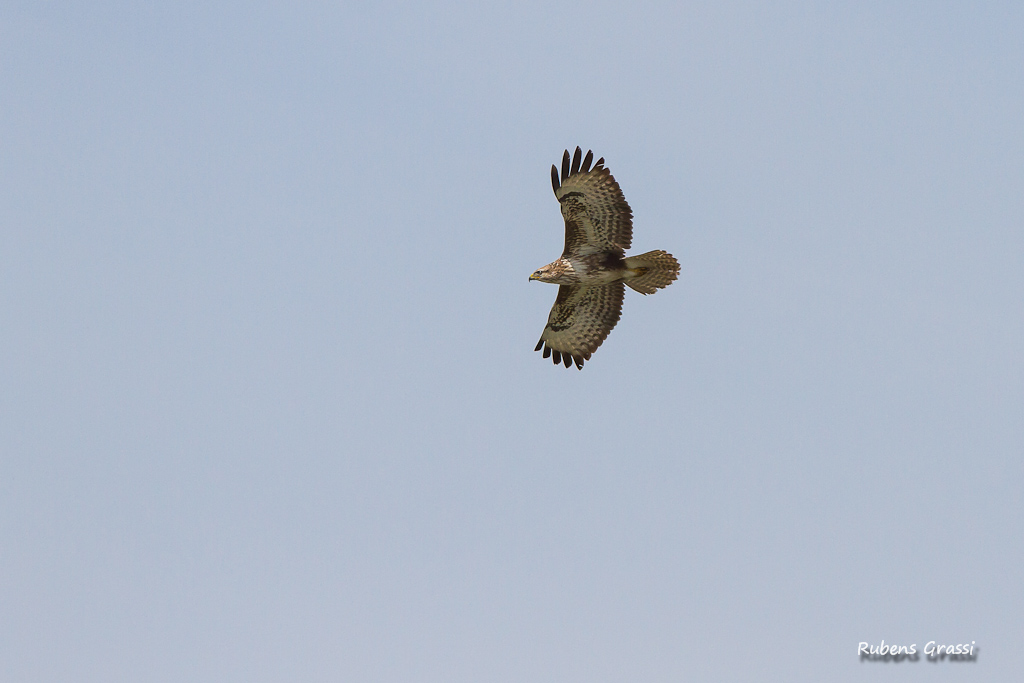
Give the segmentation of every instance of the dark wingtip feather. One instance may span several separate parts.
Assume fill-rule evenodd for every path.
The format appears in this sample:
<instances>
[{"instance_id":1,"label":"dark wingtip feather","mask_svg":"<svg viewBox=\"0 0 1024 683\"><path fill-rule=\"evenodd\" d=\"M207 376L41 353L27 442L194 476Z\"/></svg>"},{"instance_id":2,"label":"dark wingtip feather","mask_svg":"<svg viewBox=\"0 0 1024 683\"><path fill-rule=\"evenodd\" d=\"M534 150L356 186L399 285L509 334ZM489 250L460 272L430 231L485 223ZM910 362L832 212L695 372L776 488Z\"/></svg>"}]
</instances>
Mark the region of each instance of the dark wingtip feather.
<instances>
[{"instance_id":1,"label":"dark wingtip feather","mask_svg":"<svg viewBox=\"0 0 1024 683\"><path fill-rule=\"evenodd\" d=\"M557 350L553 350L552 357L553 355L553 362L556 366L562 362L561 353Z\"/></svg>"},{"instance_id":2,"label":"dark wingtip feather","mask_svg":"<svg viewBox=\"0 0 1024 683\"><path fill-rule=\"evenodd\" d=\"M582 155L582 150L578 145L573 156L572 163L570 171L570 175L574 175L580 172L580 163Z\"/></svg>"},{"instance_id":3,"label":"dark wingtip feather","mask_svg":"<svg viewBox=\"0 0 1024 683\"><path fill-rule=\"evenodd\" d=\"M568 150L565 150L563 156L561 166L561 179L563 183L567 179L569 175L570 165L570 159Z\"/></svg>"},{"instance_id":4,"label":"dark wingtip feather","mask_svg":"<svg viewBox=\"0 0 1024 683\"><path fill-rule=\"evenodd\" d=\"M538 343L535 348L535 351L540 351L544 343L545 342L542 338Z\"/></svg>"},{"instance_id":5,"label":"dark wingtip feather","mask_svg":"<svg viewBox=\"0 0 1024 683\"><path fill-rule=\"evenodd\" d=\"M602 157L594 164L594 169L597 170L595 169L603 168L605 161L603 157Z\"/></svg>"},{"instance_id":6,"label":"dark wingtip feather","mask_svg":"<svg viewBox=\"0 0 1024 683\"><path fill-rule=\"evenodd\" d=\"M581 172L586 173L590 169L593 158L593 152L588 150L586 155L583 160L581 167Z\"/></svg>"},{"instance_id":7,"label":"dark wingtip feather","mask_svg":"<svg viewBox=\"0 0 1024 683\"><path fill-rule=\"evenodd\" d=\"M552 186L556 194L560 186L558 170L556 166L552 164L551 171Z\"/></svg>"},{"instance_id":8,"label":"dark wingtip feather","mask_svg":"<svg viewBox=\"0 0 1024 683\"><path fill-rule=\"evenodd\" d=\"M543 354L543 358L549 358L551 355L551 348L546 346L544 348Z\"/></svg>"},{"instance_id":9,"label":"dark wingtip feather","mask_svg":"<svg viewBox=\"0 0 1024 683\"><path fill-rule=\"evenodd\" d=\"M581 358L577 356L573 356L573 359L575 363L578 370L582 370L582 368L584 364L584 360Z\"/></svg>"},{"instance_id":10,"label":"dark wingtip feather","mask_svg":"<svg viewBox=\"0 0 1024 683\"><path fill-rule=\"evenodd\" d=\"M569 354L564 354L563 357L563 363L567 369L568 368L569 368L572 362L572 356Z\"/></svg>"}]
</instances>

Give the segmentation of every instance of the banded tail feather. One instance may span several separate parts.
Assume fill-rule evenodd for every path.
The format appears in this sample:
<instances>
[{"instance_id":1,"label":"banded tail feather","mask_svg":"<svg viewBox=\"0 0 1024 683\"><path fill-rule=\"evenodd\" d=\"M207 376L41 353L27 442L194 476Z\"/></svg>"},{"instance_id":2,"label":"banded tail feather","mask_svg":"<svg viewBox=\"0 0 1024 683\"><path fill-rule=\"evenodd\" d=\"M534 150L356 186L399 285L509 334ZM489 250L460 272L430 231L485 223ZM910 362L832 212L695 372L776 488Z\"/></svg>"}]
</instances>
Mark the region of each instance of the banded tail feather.
<instances>
[{"instance_id":1,"label":"banded tail feather","mask_svg":"<svg viewBox=\"0 0 1024 683\"><path fill-rule=\"evenodd\" d=\"M625 258L626 268L631 271L642 271L632 277L625 279L625 284L634 290L643 294L652 294L658 290L667 286L677 279L680 269L678 261L670 254L661 250L655 250L646 253Z\"/></svg>"}]
</instances>

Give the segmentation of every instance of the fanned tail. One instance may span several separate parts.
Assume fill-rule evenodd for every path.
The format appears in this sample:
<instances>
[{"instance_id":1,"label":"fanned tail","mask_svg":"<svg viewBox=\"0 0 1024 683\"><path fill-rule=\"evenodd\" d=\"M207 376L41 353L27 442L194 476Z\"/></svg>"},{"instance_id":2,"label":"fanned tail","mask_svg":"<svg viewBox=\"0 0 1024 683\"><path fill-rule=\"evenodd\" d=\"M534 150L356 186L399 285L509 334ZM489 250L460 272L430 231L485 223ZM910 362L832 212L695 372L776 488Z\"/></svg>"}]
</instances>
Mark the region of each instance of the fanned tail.
<instances>
[{"instance_id":1,"label":"fanned tail","mask_svg":"<svg viewBox=\"0 0 1024 683\"><path fill-rule=\"evenodd\" d=\"M627 269L637 274L625 279L625 284L634 290L646 295L665 287L677 279L680 268L678 261L670 254L661 250L655 250L639 255L624 258Z\"/></svg>"}]
</instances>

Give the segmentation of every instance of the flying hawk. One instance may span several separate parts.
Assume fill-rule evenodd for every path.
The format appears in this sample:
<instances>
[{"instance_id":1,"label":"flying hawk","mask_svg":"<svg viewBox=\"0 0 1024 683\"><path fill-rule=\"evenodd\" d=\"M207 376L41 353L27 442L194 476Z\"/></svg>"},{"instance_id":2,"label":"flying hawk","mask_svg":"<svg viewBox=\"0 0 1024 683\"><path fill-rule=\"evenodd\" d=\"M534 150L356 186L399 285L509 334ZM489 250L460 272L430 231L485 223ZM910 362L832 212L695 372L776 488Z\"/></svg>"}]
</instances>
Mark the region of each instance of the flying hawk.
<instances>
[{"instance_id":1,"label":"flying hawk","mask_svg":"<svg viewBox=\"0 0 1024 683\"><path fill-rule=\"evenodd\" d=\"M620 318L625 285L645 295L667 286L677 278L680 265L672 255L660 249L627 258L623 252L630 247L632 234L632 213L618 184L600 159L591 167L594 155L590 150L581 161L582 151L578 146L571 161L568 150L562 155L561 172L553 165L551 171L552 185L565 222L565 246L560 258L534 272L529 279L559 284L559 291L536 349L568 369L573 362L579 370L613 329Z\"/></svg>"}]
</instances>

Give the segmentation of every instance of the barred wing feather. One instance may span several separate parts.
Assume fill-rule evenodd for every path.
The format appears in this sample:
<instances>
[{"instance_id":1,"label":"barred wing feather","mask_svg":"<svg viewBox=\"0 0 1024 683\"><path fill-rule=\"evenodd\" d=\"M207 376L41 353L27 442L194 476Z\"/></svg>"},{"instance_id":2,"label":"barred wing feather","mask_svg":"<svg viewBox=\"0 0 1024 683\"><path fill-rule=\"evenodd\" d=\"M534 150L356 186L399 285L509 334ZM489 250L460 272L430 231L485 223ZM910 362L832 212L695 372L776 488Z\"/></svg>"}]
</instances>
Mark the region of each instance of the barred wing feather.
<instances>
[{"instance_id":1,"label":"barred wing feather","mask_svg":"<svg viewBox=\"0 0 1024 683\"><path fill-rule=\"evenodd\" d=\"M552 357L555 364L563 363L568 368L573 363L580 369L607 337L619 320L624 296L624 286L622 281L599 286L560 285L556 300L550 312L547 324L537 345L536 350L544 349L543 357Z\"/></svg>"},{"instance_id":2,"label":"barred wing feather","mask_svg":"<svg viewBox=\"0 0 1024 683\"><path fill-rule=\"evenodd\" d=\"M631 245L632 225L632 212L618 184L601 159L591 168L592 152L588 151L585 158L581 159L581 150L578 146L571 161L567 149L563 155L561 171L552 165L552 185L565 222L565 244L563 255L582 255L607 252L621 253Z\"/></svg>"}]
</instances>

